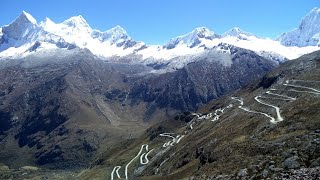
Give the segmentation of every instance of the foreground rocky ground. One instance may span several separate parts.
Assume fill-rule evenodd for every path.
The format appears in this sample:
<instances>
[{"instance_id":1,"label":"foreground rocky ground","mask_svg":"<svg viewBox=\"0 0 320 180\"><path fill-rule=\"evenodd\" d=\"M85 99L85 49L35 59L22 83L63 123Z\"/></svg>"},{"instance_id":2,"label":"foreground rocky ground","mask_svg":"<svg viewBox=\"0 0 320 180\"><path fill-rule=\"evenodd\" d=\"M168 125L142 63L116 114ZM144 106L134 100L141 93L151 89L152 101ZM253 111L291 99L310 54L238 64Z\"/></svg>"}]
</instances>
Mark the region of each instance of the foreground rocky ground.
<instances>
[{"instance_id":1,"label":"foreground rocky ground","mask_svg":"<svg viewBox=\"0 0 320 180\"><path fill-rule=\"evenodd\" d=\"M320 169L319 167L313 168L304 168L288 170L280 169L275 170L269 167L269 170L265 170L260 174L256 172L247 172L251 170L246 169L242 169L238 174L224 175L213 176L209 177L205 175L201 176L200 178L190 177L189 180L200 179L210 180L217 179L268 179L266 178L277 179L287 180L294 179L319 179L320 177ZM268 174L272 174L271 176Z\"/></svg>"}]
</instances>

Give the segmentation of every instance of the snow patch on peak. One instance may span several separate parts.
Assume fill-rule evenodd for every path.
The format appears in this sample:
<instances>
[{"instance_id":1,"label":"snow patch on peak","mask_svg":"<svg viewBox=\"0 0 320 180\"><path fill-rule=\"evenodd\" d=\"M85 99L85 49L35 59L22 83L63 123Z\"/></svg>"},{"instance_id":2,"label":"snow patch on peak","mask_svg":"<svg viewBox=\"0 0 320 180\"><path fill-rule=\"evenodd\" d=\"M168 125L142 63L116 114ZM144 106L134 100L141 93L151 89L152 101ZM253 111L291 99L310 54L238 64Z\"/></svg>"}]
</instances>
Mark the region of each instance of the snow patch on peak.
<instances>
[{"instance_id":1,"label":"snow patch on peak","mask_svg":"<svg viewBox=\"0 0 320 180\"><path fill-rule=\"evenodd\" d=\"M128 34L127 33L122 27L118 26L115 27L110 29L104 32L105 35L109 35L119 38L128 38Z\"/></svg>"},{"instance_id":2,"label":"snow patch on peak","mask_svg":"<svg viewBox=\"0 0 320 180\"><path fill-rule=\"evenodd\" d=\"M110 44L121 43L128 40L132 40L131 39L127 33L122 27L118 26L115 27L110 29L104 32L102 32L98 30L94 30L92 33L92 37L99 40L99 41L104 42L109 42Z\"/></svg>"},{"instance_id":3,"label":"snow patch on peak","mask_svg":"<svg viewBox=\"0 0 320 180\"><path fill-rule=\"evenodd\" d=\"M25 11L22 11L22 14L16 19L23 19L24 21L28 21L33 24L37 24L36 18L35 20L32 15L31 15Z\"/></svg>"},{"instance_id":4,"label":"snow patch on peak","mask_svg":"<svg viewBox=\"0 0 320 180\"><path fill-rule=\"evenodd\" d=\"M66 25L70 27L77 28L77 27L79 28L83 27L90 28L90 27L85 19L80 15L76 16L74 16L64 21L62 24Z\"/></svg>"},{"instance_id":5,"label":"snow patch on peak","mask_svg":"<svg viewBox=\"0 0 320 180\"><path fill-rule=\"evenodd\" d=\"M311 11L311 13L320 13L320 8L316 7L314 7Z\"/></svg>"},{"instance_id":6,"label":"snow patch on peak","mask_svg":"<svg viewBox=\"0 0 320 180\"><path fill-rule=\"evenodd\" d=\"M164 44L164 48L168 49L172 49L179 45L184 45L190 48L196 47L197 46L201 44L203 40L212 40L216 38L219 38L219 35L216 34L212 31L205 27L200 27L195 29L191 32L181 36L179 36L170 40L165 46Z\"/></svg>"},{"instance_id":7,"label":"snow patch on peak","mask_svg":"<svg viewBox=\"0 0 320 180\"><path fill-rule=\"evenodd\" d=\"M200 38L209 38L215 35L215 33L214 32L209 30L208 28L204 27L199 27L195 29L189 34L195 35L193 36L198 36Z\"/></svg>"},{"instance_id":8,"label":"snow patch on peak","mask_svg":"<svg viewBox=\"0 0 320 180\"><path fill-rule=\"evenodd\" d=\"M237 27L236 27L234 28L233 28L229 30L222 35L222 37L233 36L231 37L236 37L243 40L246 40L248 37L253 36L255 37L256 36L251 33L244 31Z\"/></svg>"},{"instance_id":9,"label":"snow patch on peak","mask_svg":"<svg viewBox=\"0 0 320 180\"><path fill-rule=\"evenodd\" d=\"M114 32L126 34L128 33L120 26L118 25L106 31L107 32Z\"/></svg>"},{"instance_id":10,"label":"snow patch on peak","mask_svg":"<svg viewBox=\"0 0 320 180\"><path fill-rule=\"evenodd\" d=\"M52 20L47 17L46 17L43 22L44 23L54 23Z\"/></svg>"},{"instance_id":11,"label":"snow patch on peak","mask_svg":"<svg viewBox=\"0 0 320 180\"><path fill-rule=\"evenodd\" d=\"M49 27L51 27L55 25L56 25L52 20L46 17L44 20L39 23L39 24L42 28L47 29L49 28L50 29Z\"/></svg>"}]
</instances>

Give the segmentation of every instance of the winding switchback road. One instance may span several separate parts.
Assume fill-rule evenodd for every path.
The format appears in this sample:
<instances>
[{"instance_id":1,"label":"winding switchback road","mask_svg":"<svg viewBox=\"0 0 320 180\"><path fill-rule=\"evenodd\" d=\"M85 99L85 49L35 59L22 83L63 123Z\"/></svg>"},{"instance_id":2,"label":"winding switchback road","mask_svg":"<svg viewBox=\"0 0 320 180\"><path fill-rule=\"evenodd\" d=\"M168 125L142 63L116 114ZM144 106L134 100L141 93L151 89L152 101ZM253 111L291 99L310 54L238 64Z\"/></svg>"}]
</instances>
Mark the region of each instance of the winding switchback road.
<instances>
[{"instance_id":1,"label":"winding switchback road","mask_svg":"<svg viewBox=\"0 0 320 180\"><path fill-rule=\"evenodd\" d=\"M256 96L254 99L258 102L264 105L275 108L277 116L277 118L275 121L274 117L271 121L271 123L276 123L282 121L283 121L283 119L280 113L280 108L271 104L269 104L265 102L260 100L259 98L261 98L261 96Z\"/></svg>"},{"instance_id":2,"label":"winding switchback road","mask_svg":"<svg viewBox=\"0 0 320 180\"><path fill-rule=\"evenodd\" d=\"M140 157L140 164L144 165L149 163L148 155L155 149L152 149L146 153L143 153ZM145 159L145 161L142 160Z\"/></svg>"},{"instance_id":3,"label":"winding switchback road","mask_svg":"<svg viewBox=\"0 0 320 180\"><path fill-rule=\"evenodd\" d=\"M121 177L119 173L119 169L120 171L121 166L115 166L111 174L111 180L115 179L114 178L114 172L116 172L118 178L122 178Z\"/></svg>"},{"instance_id":4,"label":"winding switchback road","mask_svg":"<svg viewBox=\"0 0 320 180\"><path fill-rule=\"evenodd\" d=\"M306 89L305 91L301 90L291 89L288 90L284 89L276 89L272 88L268 91L264 93L269 95L276 96L277 97L268 97L260 95L254 97L254 98L258 103L274 108L276 111L276 118L273 117L265 113L256 111L253 111L246 107L243 107L243 102L242 98L236 97L231 97L231 99L235 100L240 102L240 106L238 106L239 108L244 110L248 112L257 113L262 114L270 118L270 122L273 123L277 123L283 121L284 119L281 115L280 111L280 107L274 105L261 100L262 99L269 99L287 101L295 101L296 99L295 97L291 97L286 95L274 93L274 91L290 92L307 93L316 94L320 94L320 91L314 88L294 84L290 84L289 85L290 81L299 81L308 82L310 81L297 80L286 80L286 82L282 85L294 88Z\"/></svg>"},{"instance_id":5,"label":"winding switchback road","mask_svg":"<svg viewBox=\"0 0 320 180\"><path fill-rule=\"evenodd\" d=\"M320 90L314 89L316 88L312 88L305 86L290 84L288 83L291 81L287 80L286 83L285 83L282 85L289 86L299 88L308 89L314 92L315 93L320 94Z\"/></svg>"},{"instance_id":6,"label":"winding switchback road","mask_svg":"<svg viewBox=\"0 0 320 180\"><path fill-rule=\"evenodd\" d=\"M128 168L131 163L137 158L140 156L145 146L146 146L146 149L148 149L148 145L147 144L143 144L142 146L141 144L141 147L137 155L132 159L131 160L125 167L125 179L128 179Z\"/></svg>"},{"instance_id":7,"label":"winding switchback road","mask_svg":"<svg viewBox=\"0 0 320 180\"><path fill-rule=\"evenodd\" d=\"M243 107L243 103L244 105L242 98L236 97L231 97L231 99L236 100L240 102L240 106L237 107L247 112L259 114L261 114L269 118L270 118L270 122L275 122L275 118L263 112L253 111L255 110L249 110L251 109L247 107Z\"/></svg>"},{"instance_id":8,"label":"winding switchback road","mask_svg":"<svg viewBox=\"0 0 320 180\"><path fill-rule=\"evenodd\" d=\"M172 133L163 133L158 136L168 137L172 138L172 140L164 143L163 146L163 147L172 146L175 144L179 143L180 141L184 136L185 135L178 135L175 137L170 134L174 134Z\"/></svg>"},{"instance_id":9,"label":"winding switchback road","mask_svg":"<svg viewBox=\"0 0 320 180\"><path fill-rule=\"evenodd\" d=\"M283 99L287 99L293 101L297 99L293 97L291 97L284 95L273 93L269 91L267 91L266 94L274 95L275 96L282 97Z\"/></svg>"}]
</instances>

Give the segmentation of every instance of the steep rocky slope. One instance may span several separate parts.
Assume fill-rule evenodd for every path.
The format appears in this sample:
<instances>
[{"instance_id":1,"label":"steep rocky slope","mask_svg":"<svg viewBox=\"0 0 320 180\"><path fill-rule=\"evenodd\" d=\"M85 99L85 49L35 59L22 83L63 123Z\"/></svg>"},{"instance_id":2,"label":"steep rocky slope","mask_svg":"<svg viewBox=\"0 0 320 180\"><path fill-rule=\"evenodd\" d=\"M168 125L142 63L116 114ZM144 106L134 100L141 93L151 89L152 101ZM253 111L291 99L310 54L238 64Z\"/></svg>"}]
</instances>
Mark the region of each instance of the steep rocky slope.
<instances>
[{"instance_id":1,"label":"steep rocky slope","mask_svg":"<svg viewBox=\"0 0 320 180\"><path fill-rule=\"evenodd\" d=\"M139 64L127 64L115 63L101 60L85 49L73 48L58 49L50 51L38 51L21 59L5 59L0 62L0 76L3 80L0 84L1 95L0 100L0 160L11 167L20 167L26 165L43 165L47 167L77 169L85 166L103 150L123 140L130 139L139 135L152 124L165 120L179 112L193 111L202 105L217 97L246 85L257 77L261 76L278 65L274 61L259 56L251 51L228 45L222 44L219 47L229 50L219 52L213 49L209 49L201 56L197 56L197 60L192 61L183 68L168 72Z\"/></svg>"},{"instance_id":2,"label":"steep rocky slope","mask_svg":"<svg viewBox=\"0 0 320 180\"><path fill-rule=\"evenodd\" d=\"M168 121L159 124L150 128L139 138L119 144L103 153L92 165L89 169L80 173L78 178L87 179L116 179L120 178L131 179L217 179L252 178L256 179L267 178L276 178L285 179L296 178L315 179L319 178L320 166L319 158L320 152L320 110L320 51L303 56L298 59L284 63L274 70L250 85L233 93L212 101L195 113L185 112Z\"/></svg>"}]
</instances>

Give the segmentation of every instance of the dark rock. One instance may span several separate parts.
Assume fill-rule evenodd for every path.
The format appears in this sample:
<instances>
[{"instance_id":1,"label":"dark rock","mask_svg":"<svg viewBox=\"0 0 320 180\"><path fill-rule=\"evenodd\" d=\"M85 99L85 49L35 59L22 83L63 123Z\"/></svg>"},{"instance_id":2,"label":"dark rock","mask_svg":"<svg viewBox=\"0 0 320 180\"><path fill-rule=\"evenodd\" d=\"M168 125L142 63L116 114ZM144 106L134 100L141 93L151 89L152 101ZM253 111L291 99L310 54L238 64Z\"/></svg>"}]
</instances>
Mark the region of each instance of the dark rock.
<instances>
[{"instance_id":1,"label":"dark rock","mask_svg":"<svg viewBox=\"0 0 320 180\"><path fill-rule=\"evenodd\" d=\"M264 76L261 81L258 85L258 87L256 88L263 87L265 89L271 87L271 85L275 83L277 81L278 77L272 77Z\"/></svg>"},{"instance_id":2,"label":"dark rock","mask_svg":"<svg viewBox=\"0 0 320 180\"><path fill-rule=\"evenodd\" d=\"M260 170L264 169L264 168L268 163L268 161L264 160L260 162L257 166Z\"/></svg>"},{"instance_id":3,"label":"dark rock","mask_svg":"<svg viewBox=\"0 0 320 180\"><path fill-rule=\"evenodd\" d=\"M63 161L63 158L62 153L63 153L60 148L55 148L52 150L47 150L47 151L42 153L36 154L37 162L40 165L44 165L50 163L56 162L59 161Z\"/></svg>"},{"instance_id":4,"label":"dark rock","mask_svg":"<svg viewBox=\"0 0 320 180\"><path fill-rule=\"evenodd\" d=\"M320 157L316 158L318 159L312 160L310 167L316 167L320 166Z\"/></svg>"},{"instance_id":5,"label":"dark rock","mask_svg":"<svg viewBox=\"0 0 320 180\"><path fill-rule=\"evenodd\" d=\"M255 173L254 174L258 172L258 166L256 165L251 165L248 167L248 171L251 173Z\"/></svg>"},{"instance_id":6,"label":"dark rock","mask_svg":"<svg viewBox=\"0 0 320 180\"><path fill-rule=\"evenodd\" d=\"M147 64L147 66L152 67L154 69L158 70L166 68L169 63L160 63L162 64L157 63L153 63L151 64Z\"/></svg>"},{"instance_id":7,"label":"dark rock","mask_svg":"<svg viewBox=\"0 0 320 180\"><path fill-rule=\"evenodd\" d=\"M238 172L238 176L241 177L246 177L248 174L247 170L248 171L245 167L245 169L242 169Z\"/></svg>"},{"instance_id":8,"label":"dark rock","mask_svg":"<svg viewBox=\"0 0 320 180\"><path fill-rule=\"evenodd\" d=\"M83 141L83 146L86 152L87 151L89 153L96 151L98 149L98 145L95 141L94 143L94 139L90 141L86 139Z\"/></svg>"},{"instance_id":9,"label":"dark rock","mask_svg":"<svg viewBox=\"0 0 320 180\"><path fill-rule=\"evenodd\" d=\"M267 178L269 173L269 171L265 169L262 173L262 175L261 173L262 177Z\"/></svg>"},{"instance_id":10,"label":"dark rock","mask_svg":"<svg viewBox=\"0 0 320 180\"><path fill-rule=\"evenodd\" d=\"M291 157L295 155L297 155L296 150L297 149L288 149L287 151L283 152L282 152L281 156L285 159Z\"/></svg>"},{"instance_id":11,"label":"dark rock","mask_svg":"<svg viewBox=\"0 0 320 180\"><path fill-rule=\"evenodd\" d=\"M272 170L276 167L274 165L270 165L268 168L270 170Z\"/></svg>"},{"instance_id":12,"label":"dark rock","mask_svg":"<svg viewBox=\"0 0 320 180\"><path fill-rule=\"evenodd\" d=\"M41 45L42 44L38 41L36 41L33 46L29 48L30 53L31 52L36 51L36 49L38 49Z\"/></svg>"},{"instance_id":13,"label":"dark rock","mask_svg":"<svg viewBox=\"0 0 320 180\"><path fill-rule=\"evenodd\" d=\"M299 158L298 156L294 156L290 157L286 159L285 160L283 163L284 168L289 169L293 169L298 168L300 167Z\"/></svg>"},{"instance_id":14,"label":"dark rock","mask_svg":"<svg viewBox=\"0 0 320 180\"><path fill-rule=\"evenodd\" d=\"M204 153L204 148L202 147L200 147L196 149L195 156L197 158Z\"/></svg>"},{"instance_id":15,"label":"dark rock","mask_svg":"<svg viewBox=\"0 0 320 180\"><path fill-rule=\"evenodd\" d=\"M0 135L3 135L5 132L6 131L11 128L12 124L11 126L11 117L10 113L6 112L4 112L0 111Z\"/></svg>"},{"instance_id":16,"label":"dark rock","mask_svg":"<svg viewBox=\"0 0 320 180\"><path fill-rule=\"evenodd\" d=\"M163 133L167 130L166 128L162 126L158 126L156 129L150 128L151 129L147 129L148 137L149 135L149 140L151 141L155 138L159 136L159 134Z\"/></svg>"},{"instance_id":17,"label":"dark rock","mask_svg":"<svg viewBox=\"0 0 320 180\"><path fill-rule=\"evenodd\" d=\"M181 113L178 113L174 118L175 120L179 120L183 121L187 123L191 121L195 116L196 115L193 115L189 112L185 112Z\"/></svg>"},{"instance_id":18,"label":"dark rock","mask_svg":"<svg viewBox=\"0 0 320 180\"><path fill-rule=\"evenodd\" d=\"M270 161L269 164L274 165L276 163L274 161Z\"/></svg>"}]
</instances>

